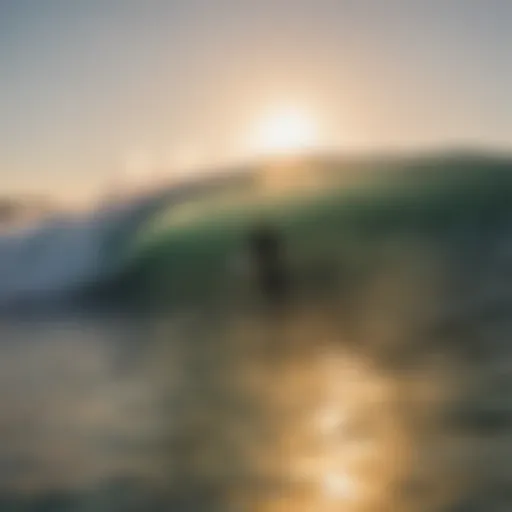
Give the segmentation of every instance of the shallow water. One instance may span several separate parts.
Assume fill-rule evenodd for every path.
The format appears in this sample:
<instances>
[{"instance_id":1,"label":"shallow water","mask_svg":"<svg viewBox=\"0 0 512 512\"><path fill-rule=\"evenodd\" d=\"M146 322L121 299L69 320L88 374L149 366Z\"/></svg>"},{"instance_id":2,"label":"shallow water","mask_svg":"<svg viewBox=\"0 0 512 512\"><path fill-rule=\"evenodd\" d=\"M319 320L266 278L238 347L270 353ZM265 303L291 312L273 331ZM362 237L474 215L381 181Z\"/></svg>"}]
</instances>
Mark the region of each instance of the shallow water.
<instances>
[{"instance_id":1,"label":"shallow water","mask_svg":"<svg viewBox=\"0 0 512 512\"><path fill-rule=\"evenodd\" d=\"M301 304L285 318L271 320L255 310L224 313L201 311L154 316L57 312L0 321L0 346L0 470L1 510L125 511L129 510L224 511L416 511L509 510L512 500L512 359L508 340L512 329L508 313L512 298L505 271L509 263L505 245L498 244L473 267L452 264L459 256L424 259L425 247L391 245L363 292L350 295L351 313Z\"/></svg>"}]
</instances>

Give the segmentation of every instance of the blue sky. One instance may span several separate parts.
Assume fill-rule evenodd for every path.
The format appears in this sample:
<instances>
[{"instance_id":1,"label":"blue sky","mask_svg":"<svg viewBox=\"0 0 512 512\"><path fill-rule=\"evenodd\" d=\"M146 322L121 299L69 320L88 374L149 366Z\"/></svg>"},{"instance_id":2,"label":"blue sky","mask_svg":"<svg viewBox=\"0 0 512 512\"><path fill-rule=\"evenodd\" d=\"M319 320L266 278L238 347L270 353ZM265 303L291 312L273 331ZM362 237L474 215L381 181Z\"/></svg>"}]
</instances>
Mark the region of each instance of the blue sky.
<instances>
[{"instance_id":1,"label":"blue sky","mask_svg":"<svg viewBox=\"0 0 512 512\"><path fill-rule=\"evenodd\" d=\"M473 144L510 149L512 145L512 103L509 98L512 87L512 2L505 0L43 0L0 0L0 176L6 190L77 191L103 185L128 168L177 167L189 157L202 166L251 156L243 144L260 113L278 104L305 105L320 126L326 144L342 149L353 146L375 148Z\"/></svg>"}]
</instances>

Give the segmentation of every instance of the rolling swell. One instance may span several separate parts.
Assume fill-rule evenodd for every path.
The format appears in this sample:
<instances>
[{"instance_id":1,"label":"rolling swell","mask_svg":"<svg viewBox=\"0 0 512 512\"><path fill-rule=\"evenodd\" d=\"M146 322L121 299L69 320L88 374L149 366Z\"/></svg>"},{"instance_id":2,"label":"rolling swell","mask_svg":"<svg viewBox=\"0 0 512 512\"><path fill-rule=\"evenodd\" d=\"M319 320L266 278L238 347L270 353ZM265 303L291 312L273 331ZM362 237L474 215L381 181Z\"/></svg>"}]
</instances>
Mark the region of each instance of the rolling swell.
<instances>
[{"instance_id":1,"label":"rolling swell","mask_svg":"<svg viewBox=\"0 0 512 512\"><path fill-rule=\"evenodd\" d=\"M495 244L501 244L512 236L512 162L506 158L472 155L445 154L424 157L402 158L391 161L375 160L371 173L367 172L368 164L365 160L365 179L347 188L336 184L338 170L335 162L316 164L315 172L323 173L329 186L320 194L266 201L260 205L244 204L223 212L212 211L198 217L181 229L175 229L170 215L168 223L161 222L146 240L134 248L122 280L128 288L143 290L146 296L155 295L168 301L196 300L214 295L232 278L226 273L227 263L242 245L244 235L255 218L268 217L281 226L293 245L294 259L299 260L311 257L319 262L340 258L333 265L347 265L347 258L360 267L379 266L377 250L393 240L406 245L410 239L421 240L422 245L443 253L445 259L460 267L476 267Z\"/></svg>"},{"instance_id":2,"label":"rolling swell","mask_svg":"<svg viewBox=\"0 0 512 512\"><path fill-rule=\"evenodd\" d=\"M96 297L119 289L124 278L128 249L137 235L159 212L206 193L212 193L218 187L226 187L226 179L230 184L238 181L234 178L219 177L215 179L193 182L177 187L172 187L140 197L104 207L80 217L63 216L50 219L38 225L0 237L0 307L5 308L63 302L71 298Z\"/></svg>"},{"instance_id":3,"label":"rolling swell","mask_svg":"<svg viewBox=\"0 0 512 512\"><path fill-rule=\"evenodd\" d=\"M485 156L435 155L426 157L398 158L390 162L378 159L371 165L364 159L364 180L347 188L336 182L346 169L335 160L313 161L312 170L325 177L327 186L322 194L266 200L260 204L242 202L227 209L209 208L176 228L175 215L177 206L209 198L217 192L242 188L253 182L254 172L232 173L162 190L133 200L100 209L85 217L52 219L37 227L0 237L0 307L82 298L133 296L145 298L165 294L168 301L210 296L222 281L226 281L226 263L240 247L244 234L254 219L266 216L283 226L296 248L295 254L312 253L328 255L348 250L358 262L371 260L371 251L391 237L420 237L428 244L436 245L464 266L476 266L488 247L510 236L512 221L512 163L509 159ZM357 173L359 163L351 162L352 173Z\"/></svg>"}]
</instances>

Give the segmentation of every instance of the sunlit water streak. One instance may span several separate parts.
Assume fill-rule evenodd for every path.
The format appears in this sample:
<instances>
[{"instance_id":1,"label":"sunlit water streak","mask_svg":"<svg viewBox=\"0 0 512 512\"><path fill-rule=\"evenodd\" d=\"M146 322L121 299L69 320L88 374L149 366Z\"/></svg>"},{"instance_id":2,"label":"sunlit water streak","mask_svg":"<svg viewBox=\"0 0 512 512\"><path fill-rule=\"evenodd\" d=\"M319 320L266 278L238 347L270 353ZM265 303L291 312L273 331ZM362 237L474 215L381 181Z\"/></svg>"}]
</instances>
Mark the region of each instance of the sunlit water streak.
<instances>
[{"instance_id":1,"label":"sunlit water streak","mask_svg":"<svg viewBox=\"0 0 512 512\"><path fill-rule=\"evenodd\" d=\"M355 319L349 320L308 306L279 321L270 321L258 313L226 315L224 319L202 313L153 318L121 316L44 318L3 322L0 326L1 443L0 464L1 510L99 510L256 511L372 511L475 510L495 510L510 502L510 367L510 353L506 341L511 328L505 309L493 306L494 315L477 317L467 293L444 287L450 271L422 260L411 246L403 252L389 248L391 265L381 262L385 271L373 277ZM497 268L490 264L472 296L489 304L508 299L506 287L489 287Z\"/></svg>"}]
</instances>

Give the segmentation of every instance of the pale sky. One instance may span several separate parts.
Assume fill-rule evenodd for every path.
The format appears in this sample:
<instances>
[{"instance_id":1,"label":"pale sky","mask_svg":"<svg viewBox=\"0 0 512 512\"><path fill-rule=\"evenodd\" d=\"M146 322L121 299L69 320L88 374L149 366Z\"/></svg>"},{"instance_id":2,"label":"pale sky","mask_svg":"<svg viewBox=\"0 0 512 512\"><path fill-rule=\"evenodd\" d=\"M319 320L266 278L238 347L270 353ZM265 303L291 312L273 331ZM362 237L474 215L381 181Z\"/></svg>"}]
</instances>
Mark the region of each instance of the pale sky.
<instances>
[{"instance_id":1,"label":"pale sky","mask_svg":"<svg viewBox=\"0 0 512 512\"><path fill-rule=\"evenodd\" d=\"M113 181L113 176L145 170L210 165L253 157L251 137L261 119L282 107L299 108L315 124L320 145L343 148L377 148L472 144L512 149L512 2L508 0L0 0L0 177L4 190L70 190L75 193Z\"/></svg>"}]
</instances>

